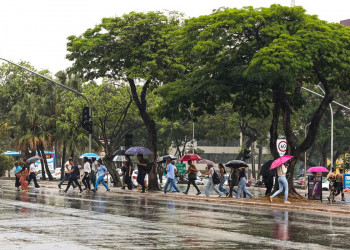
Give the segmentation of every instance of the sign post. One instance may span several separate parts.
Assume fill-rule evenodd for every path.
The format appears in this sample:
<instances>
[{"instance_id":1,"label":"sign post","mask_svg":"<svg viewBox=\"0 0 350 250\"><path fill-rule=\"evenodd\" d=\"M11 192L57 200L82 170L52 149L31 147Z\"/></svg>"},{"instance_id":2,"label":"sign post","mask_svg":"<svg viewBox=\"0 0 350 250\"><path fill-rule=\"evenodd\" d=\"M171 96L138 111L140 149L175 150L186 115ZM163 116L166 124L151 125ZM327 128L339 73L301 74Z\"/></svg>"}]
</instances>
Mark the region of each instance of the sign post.
<instances>
[{"instance_id":1,"label":"sign post","mask_svg":"<svg viewBox=\"0 0 350 250\"><path fill-rule=\"evenodd\" d=\"M286 155L285 154L287 150L287 140L285 139L277 139L277 149L280 156Z\"/></svg>"},{"instance_id":2,"label":"sign post","mask_svg":"<svg viewBox=\"0 0 350 250\"><path fill-rule=\"evenodd\" d=\"M313 175L312 176L308 176L308 199L311 200L321 200L322 203L322 175L319 173L313 173Z\"/></svg>"}]
</instances>

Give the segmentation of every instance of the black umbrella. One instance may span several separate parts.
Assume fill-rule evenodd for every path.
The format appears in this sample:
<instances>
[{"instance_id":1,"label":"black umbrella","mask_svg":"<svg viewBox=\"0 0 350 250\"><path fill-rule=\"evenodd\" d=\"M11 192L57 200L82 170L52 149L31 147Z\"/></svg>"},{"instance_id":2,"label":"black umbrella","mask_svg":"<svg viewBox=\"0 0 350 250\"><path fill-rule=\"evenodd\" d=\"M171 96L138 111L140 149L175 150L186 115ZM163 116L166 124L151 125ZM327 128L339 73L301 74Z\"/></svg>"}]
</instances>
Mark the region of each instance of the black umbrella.
<instances>
[{"instance_id":1,"label":"black umbrella","mask_svg":"<svg viewBox=\"0 0 350 250\"><path fill-rule=\"evenodd\" d=\"M273 161L274 160L270 160L268 161L261 166L261 169L259 175L267 177L274 176L275 174L275 170L270 170L271 165Z\"/></svg>"},{"instance_id":2,"label":"black umbrella","mask_svg":"<svg viewBox=\"0 0 350 250\"><path fill-rule=\"evenodd\" d=\"M237 160L232 160L225 164L226 167L233 168L248 167L247 163L243 162L245 161Z\"/></svg>"},{"instance_id":3,"label":"black umbrella","mask_svg":"<svg viewBox=\"0 0 350 250\"><path fill-rule=\"evenodd\" d=\"M118 150L113 153L114 156L119 155L125 155L126 150L120 149Z\"/></svg>"},{"instance_id":4,"label":"black umbrella","mask_svg":"<svg viewBox=\"0 0 350 250\"><path fill-rule=\"evenodd\" d=\"M42 158L38 156L33 156L35 157L32 157L26 160L26 163L33 163L37 161L42 159Z\"/></svg>"},{"instance_id":5,"label":"black umbrella","mask_svg":"<svg viewBox=\"0 0 350 250\"><path fill-rule=\"evenodd\" d=\"M169 157L171 160L177 160L178 158L176 156L172 155L164 155L166 156L161 156L157 158L157 163L161 163L165 162Z\"/></svg>"}]
</instances>

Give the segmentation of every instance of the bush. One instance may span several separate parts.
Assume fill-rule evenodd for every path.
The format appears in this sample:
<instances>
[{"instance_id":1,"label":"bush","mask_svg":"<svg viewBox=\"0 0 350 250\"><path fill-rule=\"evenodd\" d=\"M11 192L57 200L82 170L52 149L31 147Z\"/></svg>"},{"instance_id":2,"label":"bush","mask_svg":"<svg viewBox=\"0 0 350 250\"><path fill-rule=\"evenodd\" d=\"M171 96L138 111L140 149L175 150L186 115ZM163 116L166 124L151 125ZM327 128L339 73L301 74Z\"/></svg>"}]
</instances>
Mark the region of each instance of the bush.
<instances>
[{"instance_id":1,"label":"bush","mask_svg":"<svg viewBox=\"0 0 350 250\"><path fill-rule=\"evenodd\" d=\"M6 170L10 170L9 171L14 167L15 162L13 157L12 156L8 156L4 154L0 154L0 176L3 176L5 174Z\"/></svg>"}]
</instances>

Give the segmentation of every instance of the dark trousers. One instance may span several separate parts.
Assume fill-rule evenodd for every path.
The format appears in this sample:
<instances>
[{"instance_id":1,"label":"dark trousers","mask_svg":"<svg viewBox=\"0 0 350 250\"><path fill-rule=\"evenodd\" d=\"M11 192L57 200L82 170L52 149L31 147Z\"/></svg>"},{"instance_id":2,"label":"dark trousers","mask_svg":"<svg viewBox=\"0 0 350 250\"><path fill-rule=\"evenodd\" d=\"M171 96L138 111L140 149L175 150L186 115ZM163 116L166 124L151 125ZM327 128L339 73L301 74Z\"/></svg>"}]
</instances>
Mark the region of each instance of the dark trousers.
<instances>
[{"instance_id":1,"label":"dark trousers","mask_svg":"<svg viewBox=\"0 0 350 250\"><path fill-rule=\"evenodd\" d=\"M125 183L126 183L129 190L131 190L133 188L132 183L131 176L125 175Z\"/></svg>"},{"instance_id":2,"label":"dark trousers","mask_svg":"<svg viewBox=\"0 0 350 250\"><path fill-rule=\"evenodd\" d=\"M30 174L28 178L28 187L32 179L34 182L34 184L36 188L37 188L41 187L38 185L36 176L34 172L30 173Z\"/></svg>"},{"instance_id":3,"label":"dark trousers","mask_svg":"<svg viewBox=\"0 0 350 250\"><path fill-rule=\"evenodd\" d=\"M344 200L344 194L343 187L342 183L336 182L336 192L335 197L339 195L341 193L342 200Z\"/></svg>"},{"instance_id":4,"label":"dark trousers","mask_svg":"<svg viewBox=\"0 0 350 250\"><path fill-rule=\"evenodd\" d=\"M195 187L198 193L200 192L200 191L197 185L196 184L194 179L192 179L188 181L188 185L186 191L184 192L188 193L189 189L191 184Z\"/></svg>"},{"instance_id":5,"label":"dark trousers","mask_svg":"<svg viewBox=\"0 0 350 250\"><path fill-rule=\"evenodd\" d=\"M265 183L266 189L265 196L266 196L271 193L273 186L273 181L271 182L267 182Z\"/></svg>"},{"instance_id":6,"label":"dark trousers","mask_svg":"<svg viewBox=\"0 0 350 250\"><path fill-rule=\"evenodd\" d=\"M141 185L142 189L142 191L145 191L145 183L144 181L146 174L145 172L140 172L139 170L137 178L137 182Z\"/></svg>"},{"instance_id":7,"label":"dark trousers","mask_svg":"<svg viewBox=\"0 0 350 250\"><path fill-rule=\"evenodd\" d=\"M15 185L15 187L19 188L21 185L19 179L20 181L20 178L16 176Z\"/></svg>"},{"instance_id":8,"label":"dark trousers","mask_svg":"<svg viewBox=\"0 0 350 250\"><path fill-rule=\"evenodd\" d=\"M231 180L230 183L230 184L229 188L230 186L229 191L229 197L233 197L233 192L237 194L237 192L238 191L234 190L235 182L234 184Z\"/></svg>"},{"instance_id":9,"label":"dark trousers","mask_svg":"<svg viewBox=\"0 0 350 250\"><path fill-rule=\"evenodd\" d=\"M67 186L65 191L69 191L68 190L70 186L73 182L78 186L80 191L82 191L81 185L79 183L77 178L70 178Z\"/></svg>"},{"instance_id":10,"label":"dark trousers","mask_svg":"<svg viewBox=\"0 0 350 250\"><path fill-rule=\"evenodd\" d=\"M88 172L86 172L85 171L84 176L82 180L83 184L84 184L85 188L91 190L90 181L90 177Z\"/></svg>"}]
</instances>

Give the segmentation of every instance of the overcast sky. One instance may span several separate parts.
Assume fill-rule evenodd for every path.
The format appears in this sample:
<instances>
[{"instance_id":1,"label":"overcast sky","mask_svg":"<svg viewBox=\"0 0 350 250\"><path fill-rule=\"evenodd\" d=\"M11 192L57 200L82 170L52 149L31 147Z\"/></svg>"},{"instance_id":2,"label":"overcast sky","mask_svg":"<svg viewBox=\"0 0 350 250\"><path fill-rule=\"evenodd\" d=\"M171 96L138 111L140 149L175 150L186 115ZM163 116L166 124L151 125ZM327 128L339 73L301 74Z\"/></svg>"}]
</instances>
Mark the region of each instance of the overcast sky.
<instances>
[{"instance_id":1,"label":"overcast sky","mask_svg":"<svg viewBox=\"0 0 350 250\"><path fill-rule=\"evenodd\" d=\"M23 60L30 62L37 69L48 69L53 73L68 67L72 63L65 59L67 36L72 35L80 35L87 29L100 23L103 17L119 16L131 11L174 10L182 12L188 17L210 14L212 10L221 7L235 7L240 8L244 6L267 7L274 3L290 6L292 0L169 0L0 0L0 25L1 29L0 46L0 57L16 62ZM350 19L350 0L335 0L331 1L321 0L295 0L295 4L303 6L309 14L316 14L322 19L332 22L338 22L345 19Z\"/></svg>"}]
</instances>

